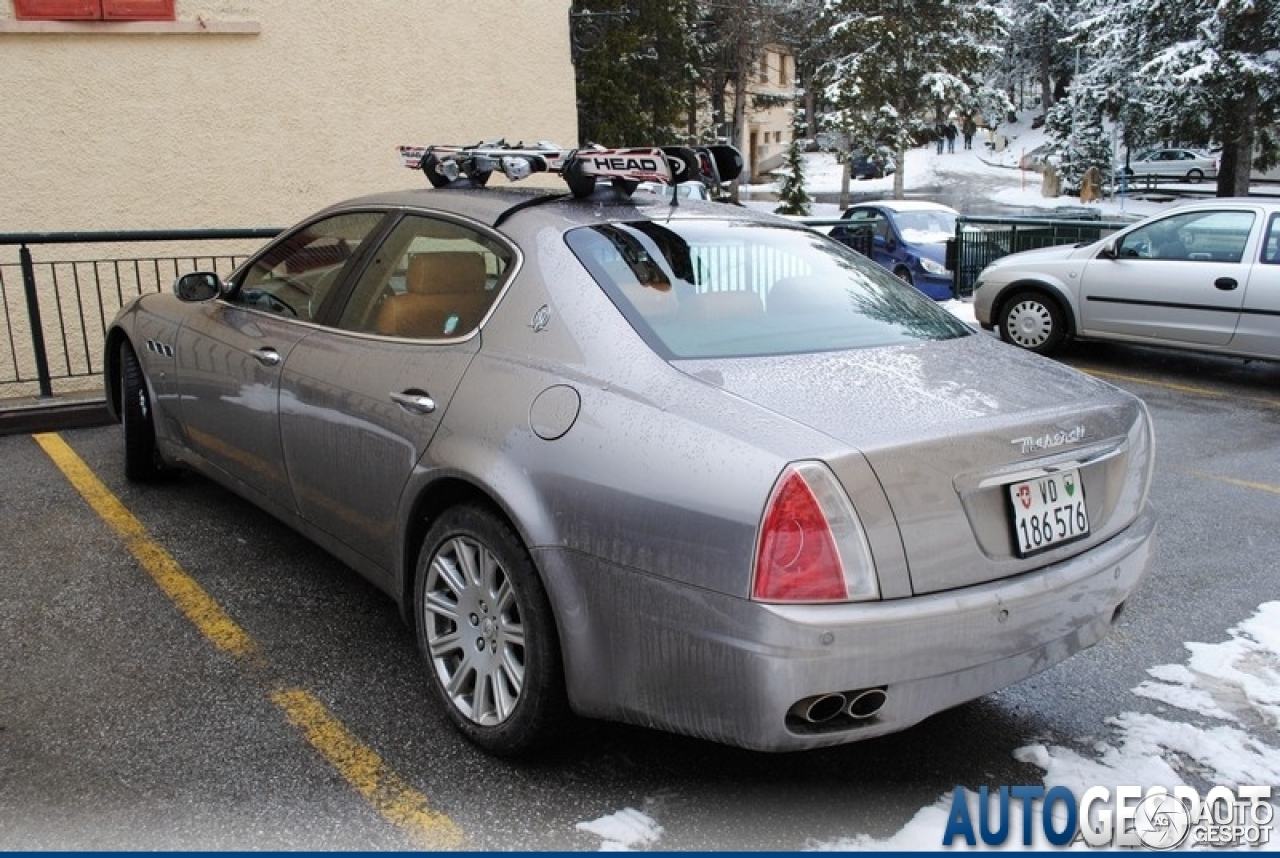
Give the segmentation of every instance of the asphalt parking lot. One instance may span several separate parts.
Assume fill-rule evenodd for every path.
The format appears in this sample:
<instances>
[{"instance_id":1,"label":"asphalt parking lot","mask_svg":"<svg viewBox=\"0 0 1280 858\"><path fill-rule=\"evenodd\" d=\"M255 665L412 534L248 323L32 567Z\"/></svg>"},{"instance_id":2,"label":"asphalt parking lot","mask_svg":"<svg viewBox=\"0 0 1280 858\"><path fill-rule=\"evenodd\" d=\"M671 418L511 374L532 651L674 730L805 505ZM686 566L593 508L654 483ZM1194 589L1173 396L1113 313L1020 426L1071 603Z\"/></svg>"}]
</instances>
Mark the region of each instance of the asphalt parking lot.
<instances>
[{"instance_id":1,"label":"asphalt parking lot","mask_svg":"<svg viewBox=\"0 0 1280 858\"><path fill-rule=\"evenodd\" d=\"M662 824L661 849L800 849L858 832L885 838L957 783L1019 783L1029 771L1011 752L1030 740L1088 743L1150 666L1185 659L1184 641L1215 641L1280 589L1280 365L1182 355L1155 350L1090 345L1075 347L1064 360L1140 395L1157 424L1157 475L1151 496L1161 515L1156 562L1109 641L1017 687L943 714L899 736L821 752L781 756L754 754L629 727L585 723L574 745L551 758L520 764L489 759L458 738L431 699L412 639L389 599L291 531L201 477L141 488L125 482L117 426L0 437L0 587L0 849L600 849L602 838L579 824L635 807ZM1257 727L1274 745L1274 725ZM1125 708L1159 707L1126 698Z\"/></svg>"}]
</instances>

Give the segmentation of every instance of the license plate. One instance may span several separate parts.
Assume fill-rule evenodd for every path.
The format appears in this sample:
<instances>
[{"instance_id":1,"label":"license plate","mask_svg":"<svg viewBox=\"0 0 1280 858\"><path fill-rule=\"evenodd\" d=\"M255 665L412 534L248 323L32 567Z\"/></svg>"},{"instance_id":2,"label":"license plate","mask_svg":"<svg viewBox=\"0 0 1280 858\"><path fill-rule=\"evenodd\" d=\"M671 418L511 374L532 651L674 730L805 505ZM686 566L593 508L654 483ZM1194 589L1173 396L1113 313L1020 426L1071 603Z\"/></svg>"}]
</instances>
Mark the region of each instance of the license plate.
<instances>
[{"instance_id":1,"label":"license plate","mask_svg":"<svg viewBox=\"0 0 1280 858\"><path fill-rule=\"evenodd\" d=\"M1017 556L1026 557L1086 536L1089 532L1089 524L1082 483L1076 468L1008 485L1008 494L1013 514L1014 542Z\"/></svg>"}]
</instances>

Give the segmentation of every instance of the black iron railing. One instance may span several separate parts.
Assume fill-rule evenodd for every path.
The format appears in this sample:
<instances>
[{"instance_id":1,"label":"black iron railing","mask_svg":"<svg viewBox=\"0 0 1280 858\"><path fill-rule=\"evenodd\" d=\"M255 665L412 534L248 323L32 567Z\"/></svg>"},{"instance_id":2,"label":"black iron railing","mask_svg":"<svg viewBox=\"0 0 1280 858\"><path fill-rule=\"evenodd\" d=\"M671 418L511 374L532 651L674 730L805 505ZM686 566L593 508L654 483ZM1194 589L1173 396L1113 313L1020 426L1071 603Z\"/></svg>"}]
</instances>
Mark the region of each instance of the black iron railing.
<instances>
[{"instance_id":1,"label":"black iron railing","mask_svg":"<svg viewBox=\"0 0 1280 858\"><path fill-rule=\"evenodd\" d=\"M101 372L102 349L106 328L119 308L138 295L166 290L180 273L208 269L226 276L264 240L280 233L278 228L118 231L0 234L0 322L7 352L0 352L0 399L31 396L54 397L56 381L68 392L92 385ZM140 244L153 249L158 243L162 248L151 254L140 254Z\"/></svg>"},{"instance_id":2,"label":"black iron railing","mask_svg":"<svg viewBox=\"0 0 1280 858\"><path fill-rule=\"evenodd\" d=\"M947 268L954 273L953 293L956 297L966 298L972 295L975 281L983 268L999 257L1012 253L1041 247L1092 242L1119 229L1131 225L1131 221L1113 222L1099 220L1096 212L1090 212L1088 217L1060 218L963 216L958 218L955 237L948 242ZM873 237L877 224L873 219L859 223L860 229L838 230L842 241L864 255L872 257ZM801 223L817 228L849 226L849 220L822 218L800 218Z\"/></svg>"},{"instance_id":3,"label":"black iron railing","mask_svg":"<svg viewBox=\"0 0 1280 858\"><path fill-rule=\"evenodd\" d=\"M1129 225L1133 222L1110 222L1097 219L1053 219L1022 217L991 217L963 216L957 220L956 236L948 250L947 265L954 274L953 292L960 298L972 295L975 282L982 269L996 259L1011 253L1044 247L1093 242Z\"/></svg>"}]
</instances>

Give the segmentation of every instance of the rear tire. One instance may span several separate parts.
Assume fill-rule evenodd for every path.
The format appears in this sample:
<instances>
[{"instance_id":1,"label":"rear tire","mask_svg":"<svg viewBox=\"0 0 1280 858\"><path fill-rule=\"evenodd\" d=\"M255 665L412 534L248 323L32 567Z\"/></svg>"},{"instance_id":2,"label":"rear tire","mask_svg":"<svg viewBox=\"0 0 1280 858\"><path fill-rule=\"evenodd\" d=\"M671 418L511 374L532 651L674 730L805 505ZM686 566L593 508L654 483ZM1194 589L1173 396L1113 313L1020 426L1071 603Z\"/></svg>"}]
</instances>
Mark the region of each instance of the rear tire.
<instances>
[{"instance_id":1,"label":"rear tire","mask_svg":"<svg viewBox=\"0 0 1280 858\"><path fill-rule=\"evenodd\" d=\"M554 743L570 718L564 684L559 641L551 606L527 551L509 526L482 507L462 506L445 511L431 526L422 543L415 577L414 606L418 644L430 672L432 688L457 729L471 742L498 756L524 756Z\"/></svg>"},{"instance_id":2,"label":"rear tire","mask_svg":"<svg viewBox=\"0 0 1280 858\"><path fill-rule=\"evenodd\" d=\"M126 342L120 345L121 397L121 418L124 440L124 468L126 479L135 482L151 482L167 474L169 470L161 460L156 444L153 411L144 375L135 353L131 346Z\"/></svg>"},{"instance_id":3,"label":"rear tire","mask_svg":"<svg viewBox=\"0 0 1280 858\"><path fill-rule=\"evenodd\" d=\"M1000 316L1001 337L1005 342L1045 356L1060 347L1066 336L1065 314L1058 302L1042 292L1029 290L1016 293L1004 303Z\"/></svg>"},{"instance_id":4,"label":"rear tire","mask_svg":"<svg viewBox=\"0 0 1280 858\"><path fill-rule=\"evenodd\" d=\"M1186 176L1187 183L1198 184L1203 180L1204 174L1200 169L1193 169L1188 172Z\"/></svg>"}]
</instances>

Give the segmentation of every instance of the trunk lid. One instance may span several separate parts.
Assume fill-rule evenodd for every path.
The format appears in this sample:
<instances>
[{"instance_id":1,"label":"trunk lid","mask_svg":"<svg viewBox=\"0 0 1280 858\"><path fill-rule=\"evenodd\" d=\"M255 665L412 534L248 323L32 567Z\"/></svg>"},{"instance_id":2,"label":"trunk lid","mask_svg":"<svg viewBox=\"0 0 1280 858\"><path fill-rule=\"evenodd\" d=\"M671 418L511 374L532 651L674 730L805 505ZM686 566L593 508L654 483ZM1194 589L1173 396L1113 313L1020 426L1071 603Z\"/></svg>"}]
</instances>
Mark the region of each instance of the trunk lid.
<instances>
[{"instance_id":1,"label":"trunk lid","mask_svg":"<svg viewBox=\"0 0 1280 858\"><path fill-rule=\"evenodd\" d=\"M735 360L681 362L682 369L756 405L814 429L853 449L826 457L838 476L850 472L842 463L855 450L870 464L893 510L907 559L911 593L922 594L967 586L1012 575L1071 556L1118 533L1138 515L1143 505L1150 466L1151 440L1144 408L1137 398L1073 369L977 335L953 340L864 350ZM1075 470L1083 487L1088 517L1088 535L1027 556L1019 555L1009 485L1050 473Z\"/></svg>"}]
</instances>

